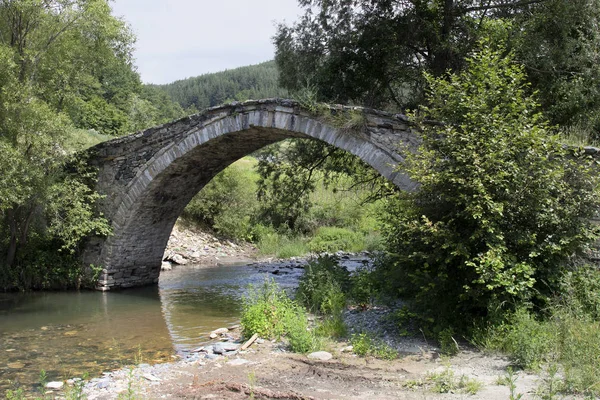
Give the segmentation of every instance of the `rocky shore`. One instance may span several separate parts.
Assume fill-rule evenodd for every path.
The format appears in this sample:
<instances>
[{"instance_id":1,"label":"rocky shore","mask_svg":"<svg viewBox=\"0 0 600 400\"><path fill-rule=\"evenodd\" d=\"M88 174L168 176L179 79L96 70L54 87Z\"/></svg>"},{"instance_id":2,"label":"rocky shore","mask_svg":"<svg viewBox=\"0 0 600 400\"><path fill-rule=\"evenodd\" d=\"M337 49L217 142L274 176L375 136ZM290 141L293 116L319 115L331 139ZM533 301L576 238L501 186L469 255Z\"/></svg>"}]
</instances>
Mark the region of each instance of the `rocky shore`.
<instances>
[{"instance_id":1,"label":"rocky shore","mask_svg":"<svg viewBox=\"0 0 600 400\"><path fill-rule=\"evenodd\" d=\"M247 338L242 338L239 326L233 326L216 330L211 344L199 347L176 362L156 365L142 364L105 373L99 378L94 378L85 384L83 391L89 400L103 400L123 398L157 399L164 398L197 399L403 399L507 399L510 395L509 387L497 384L505 376L509 361L502 357L486 355L466 346L457 356L449 358L442 357L435 346L423 339L393 335L385 328L389 309L376 308L362 311L356 310L345 312L345 319L351 328L383 338L388 335L387 343L399 353L399 358L391 361L358 357L347 341L332 342L325 351L306 355L289 353L285 341L270 341L259 338L242 350ZM515 375L515 393L523 393L522 399L533 399L540 377L522 372ZM481 386L474 395L456 388L440 394L439 379L445 380L442 384L452 385L452 381L467 379L478 382Z\"/></svg>"}]
</instances>

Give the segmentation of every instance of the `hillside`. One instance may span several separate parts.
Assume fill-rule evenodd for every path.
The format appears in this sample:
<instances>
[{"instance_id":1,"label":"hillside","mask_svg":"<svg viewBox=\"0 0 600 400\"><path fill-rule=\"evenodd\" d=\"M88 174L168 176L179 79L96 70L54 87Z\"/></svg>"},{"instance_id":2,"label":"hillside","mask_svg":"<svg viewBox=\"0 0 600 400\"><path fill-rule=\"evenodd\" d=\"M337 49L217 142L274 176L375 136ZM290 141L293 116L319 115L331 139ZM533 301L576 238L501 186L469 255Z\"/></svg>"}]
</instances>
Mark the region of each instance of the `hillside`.
<instances>
[{"instance_id":1,"label":"hillside","mask_svg":"<svg viewBox=\"0 0 600 400\"><path fill-rule=\"evenodd\" d=\"M220 72L207 74L176 81L172 83L163 85L148 85L162 90L168 94L172 100L179 104L185 109L200 110L227 102L273 97L283 97L287 96L287 90L280 88L278 84L278 68L273 60L256 65L246 66Z\"/></svg>"}]
</instances>

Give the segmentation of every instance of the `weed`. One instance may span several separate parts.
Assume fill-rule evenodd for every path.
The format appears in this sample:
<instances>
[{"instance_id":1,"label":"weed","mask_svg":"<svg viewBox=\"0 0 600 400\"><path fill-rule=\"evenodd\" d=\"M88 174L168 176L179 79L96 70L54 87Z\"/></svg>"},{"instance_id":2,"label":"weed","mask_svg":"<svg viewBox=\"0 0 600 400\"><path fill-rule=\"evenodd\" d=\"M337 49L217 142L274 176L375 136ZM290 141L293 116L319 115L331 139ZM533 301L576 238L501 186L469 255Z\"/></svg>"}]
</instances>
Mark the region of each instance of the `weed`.
<instances>
[{"instance_id":1,"label":"weed","mask_svg":"<svg viewBox=\"0 0 600 400\"><path fill-rule=\"evenodd\" d=\"M503 377L499 377L496 383L499 385L503 385L508 386L510 391L509 400L520 400L524 395L516 392L516 382L518 378L514 373L513 369L510 366L506 371L506 375Z\"/></svg>"},{"instance_id":2,"label":"weed","mask_svg":"<svg viewBox=\"0 0 600 400\"><path fill-rule=\"evenodd\" d=\"M40 372L38 379L38 383L40 387L40 389L39 387L40 393L45 394L46 386L47 382L48 384L48 379L46 371L43 368Z\"/></svg>"},{"instance_id":3,"label":"weed","mask_svg":"<svg viewBox=\"0 0 600 400\"><path fill-rule=\"evenodd\" d=\"M350 341L353 347L353 350L355 354L362 357L367 356L371 356L387 360L392 360L398 357L398 352L383 342L382 341L373 339L365 333L360 333L358 334L353 334Z\"/></svg>"},{"instance_id":4,"label":"weed","mask_svg":"<svg viewBox=\"0 0 600 400\"><path fill-rule=\"evenodd\" d=\"M296 296L299 302L307 307L310 311L320 313L324 315L336 315L341 313L345 307L346 299L343 289L347 287L349 282L349 273L344 267L340 266L334 257L325 256L313 261L309 262L305 269L305 271L299 282Z\"/></svg>"},{"instance_id":5,"label":"weed","mask_svg":"<svg viewBox=\"0 0 600 400\"><path fill-rule=\"evenodd\" d=\"M87 396L83 392L84 387L85 385L85 381L88 376L86 372L82 378L74 381L72 386L67 388L65 391L65 400L86 400Z\"/></svg>"},{"instance_id":6,"label":"weed","mask_svg":"<svg viewBox=\"0 0 600 400\"><path fill-rule=\"evenodd\" d=\"M127 385L126 390L118 395L117 400L137 400L141 398L137 392L137 387L139 383L136 378L134 372L134 368L130 367L128 371L127 380Z\"/></svg>"},{"instance_id":7,"label":"weed","mask_svg":"<svg viewBox=\"0 0 600 400\"><path fill-rule=\"evenodd\" d=\"M461 375L457 380L453 371L448 367L441 372L428 374L426 380L431 384L430 391L438 393L458 393L475 394L482 388L483 384L479 381L473 378L470 378L465 375Z\"/></svg>"},{"instance_id":8,"label":"weed","mask_svg":"<svg viewBox=\"0 0 600 400\"><path fill-rule=\"evenodd\" d=\"M316 327L315 332L319 337L332 338L340 338L346 336L347 332L347 328L344 322L342 315L338 314L326 317L320 324Z\"/></svg>"},{"instance_id":9,"label":"weed","mask_svg":"<svg viewBox=\"0 0 600 400\"><path fill-rule=\"evenodd\" d=\"M438 335L440 346L441 353L445 355L451 356L456 355L459 351L459 347L456 341L453 336L455 334L451 328L444 328Z\"/></svg>"},{"instance_id":10,"label":"weed","mask_svg":"<svg viewBox=\"0 0 600 400\"><path fill-rule=\"evenodd\" d=\"M254 399L255 398L254 394L254 390L256 383L256 376L255 371L250 371L248 374L248 378L250 394L249 393L250 399Z\"/></svg>"},{"instance_id":11,"label":"weed","mask_svg":"<svg viewBox=\"0 0 600 400\"><path fill-rule=\"evenodd\" d=\"M249 294L243 301L241 323L245 337L250 337L255 333L264 338L280 338L285 335L289 342L292 351L304 353L314 349L318 345L318 341L313 333L308 328L308 321L306 313L297 303L289 298L272 279L267 279L260 287L250 287Z\"/></svg>"},{"instance_id":12,"label":"weed","mask_svg":"<svg viewBox=\"0 0 600 400\"><path fill-rule=\"evenodd\" d=\"M7 390L5 394L5 396L6 400L21 400L25 399L25 394L24 389L20 387L15 387L17 388Z\"/></svg>"},{"instance_id":13,"label":"weed","mask_svg":"<svg viewBox=\"0 0 600 400\"><path fill-rule=\"evenodd\" d=\"M339 250L348 251L360 251L365 247L363 235L360 234L349 229L337 227L328 227L324 226L317 229L315 235L308 244L310 250L315 253L334 252Z\"/></svg>"}]
</instances>

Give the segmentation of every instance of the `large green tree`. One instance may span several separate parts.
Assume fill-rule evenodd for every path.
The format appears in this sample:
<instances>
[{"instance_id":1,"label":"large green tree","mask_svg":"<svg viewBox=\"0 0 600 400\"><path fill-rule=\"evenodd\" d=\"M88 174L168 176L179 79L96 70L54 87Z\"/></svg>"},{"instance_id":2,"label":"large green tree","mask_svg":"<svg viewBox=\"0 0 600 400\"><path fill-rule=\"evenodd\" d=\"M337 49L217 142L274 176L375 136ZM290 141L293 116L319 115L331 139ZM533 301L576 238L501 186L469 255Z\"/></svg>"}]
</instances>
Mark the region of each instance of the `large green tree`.
<instances>
[{"instance_id":1,"label":"large green tree","mask_svg":"<svg viewBox=\"0 0 600 400\"><path fill-rule=\"evenodd\" d=\"M0 249L4 255L0 259L0 287L45 287L59 280L62 285L73 284L78 274L74 256L82 239L89 233L108 234L106 220L94 213L93 205L98 196L90 188L93 184L93 171L88 171L80 160L72 159L73 143L86 142L77 137L90 137L90 129L107 134L123 134L181 115L181 108L175 105L164 95L143 88L132 64L131 54L134 38L124 22L112 16L107 0L0 0L0 165L2 172L0 179Z\"/></svg>"}]
</instances>

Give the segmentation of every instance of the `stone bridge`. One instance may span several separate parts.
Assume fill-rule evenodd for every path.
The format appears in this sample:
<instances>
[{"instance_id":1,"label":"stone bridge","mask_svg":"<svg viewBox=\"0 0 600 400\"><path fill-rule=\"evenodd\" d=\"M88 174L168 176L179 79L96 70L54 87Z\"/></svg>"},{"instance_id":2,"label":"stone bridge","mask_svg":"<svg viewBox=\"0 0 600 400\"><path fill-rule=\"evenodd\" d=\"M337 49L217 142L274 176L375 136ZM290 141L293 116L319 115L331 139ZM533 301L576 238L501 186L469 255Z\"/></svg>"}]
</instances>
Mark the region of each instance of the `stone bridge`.
<instances>
[{"instance_id":1,"label":"stone bridge","mask_svg":"<svg viewBox=\"0 0 600 400\"><path fill-rule=\"evenodd\" d=\"M403 160L402 154L418 146L418 137L411 132L407 118L402 115L355 107L331 106L312 111L291 100L269 99L220 106L170 123L128 136L102 143L90 149L90 163L99 169L97 191L106 196L99 207L112 225L113 234L107 238L92 238L86 246L83 261L103 268L98 281L98 289L106 290L152 284L158 281L163 253L175 221L188 203L214 176L233 162L267 145L289 138L309 138L321 140L358 156L401 189L410 190L416 185L395 167Z\"/></svg>"}]
</instances>

